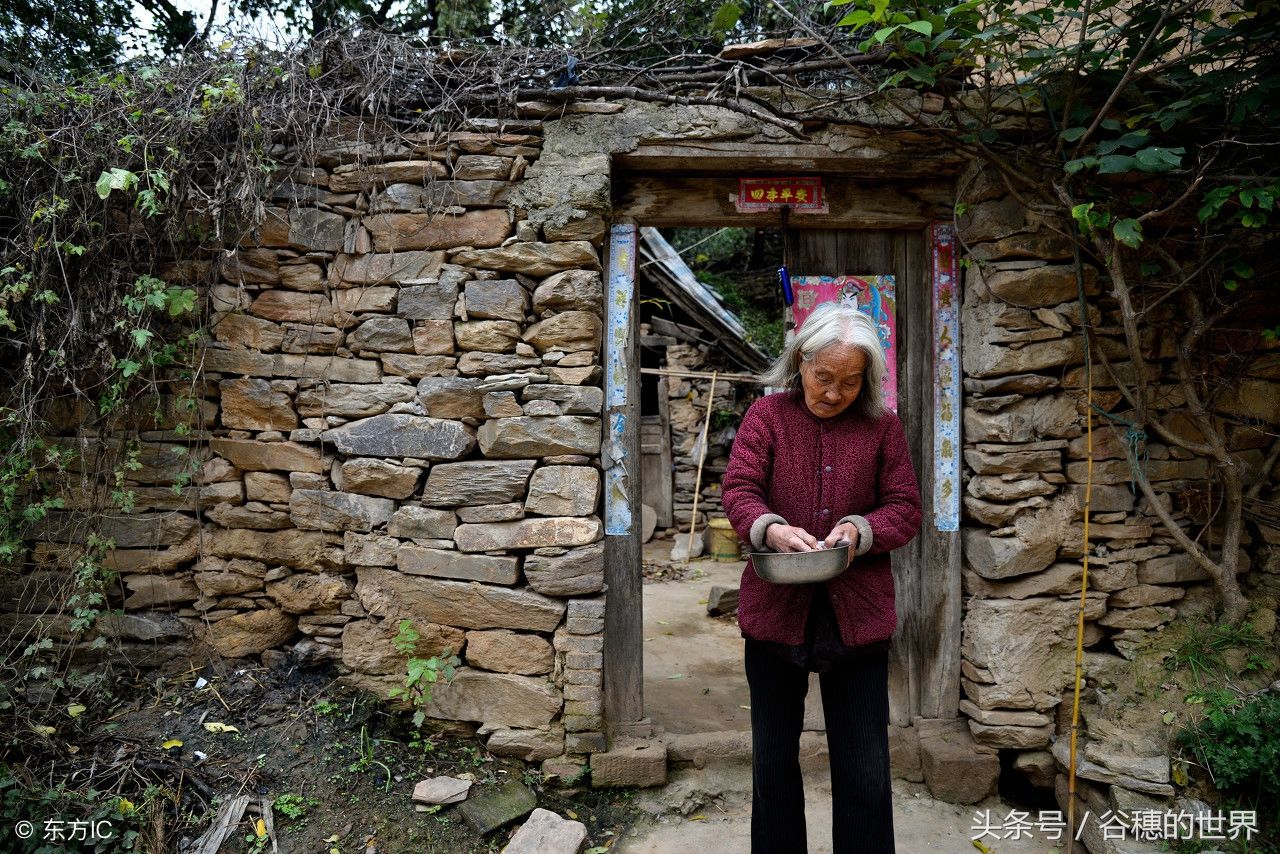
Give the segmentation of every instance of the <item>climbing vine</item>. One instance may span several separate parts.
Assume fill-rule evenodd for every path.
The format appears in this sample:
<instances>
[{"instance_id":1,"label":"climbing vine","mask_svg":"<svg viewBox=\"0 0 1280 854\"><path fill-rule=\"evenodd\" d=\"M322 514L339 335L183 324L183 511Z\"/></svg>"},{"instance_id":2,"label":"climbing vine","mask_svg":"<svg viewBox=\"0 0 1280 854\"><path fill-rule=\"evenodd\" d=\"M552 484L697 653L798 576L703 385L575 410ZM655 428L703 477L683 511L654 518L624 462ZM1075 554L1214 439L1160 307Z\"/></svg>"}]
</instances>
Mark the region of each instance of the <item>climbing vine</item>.
<instances>
[{"instance_id":1,"label":"climbing vine","mask_svg":"<svg viewBox=\"0 0 1280 854\"><path fill-rule=\"evenodd\" d=\"M1239 385L1272 349L1280 333L1274 302L1277 273L1267 262L1280 239L1276 211L1280 182L1275 153L1280 115L1274 97L1280 86L1273 45L1280 34L1280 7L1272 0L1133 5L1112 0L1062 0L1040 3L861 0L832 0L845 14L840 23L861 37L861 50L888 49L894 70L880 85L920 88L939 100L950 143L980 160L1023 208L1053 223L1077 244L1077 265L1091 264L1107 274L1103 298L1090 300L1120 317L1119 347L1086 322L1089 353L1119 392L1118 403L1095 412L1127 437L1135 484L1164 529L1214 581L1227 623L1243 621L1248 605L1237 580L1247 519L1277 523L1275 495L1260 495L1280 457L1280 443L1259 408L1236 401ZM1156 494L1143 465L1148 439L1212 463L1212 509L1190 530ZM1269 444L1260 473L1245 471L1238 452L1241 431L1251 431ZM917 113L913 121L936 126L937 121ZM1168 372L1155 364L1169 358Z\"/></svg>"}]
</instances>

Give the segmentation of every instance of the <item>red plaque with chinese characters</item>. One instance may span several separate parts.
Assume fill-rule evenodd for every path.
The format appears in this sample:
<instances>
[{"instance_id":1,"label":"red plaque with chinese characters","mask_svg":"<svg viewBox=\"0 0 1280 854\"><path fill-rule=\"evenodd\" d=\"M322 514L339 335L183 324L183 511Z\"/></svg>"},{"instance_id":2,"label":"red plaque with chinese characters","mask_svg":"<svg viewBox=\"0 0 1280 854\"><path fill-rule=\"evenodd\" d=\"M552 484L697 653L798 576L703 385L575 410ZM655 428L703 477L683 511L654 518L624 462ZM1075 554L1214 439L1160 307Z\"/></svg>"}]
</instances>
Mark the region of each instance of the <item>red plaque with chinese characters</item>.
<instances>
[{"instance_id":1,"label":"red plaque with chinese characters","mask_svg":"<svg viewBox=\"0 0 1280 854\"><path fill-rule=\"evenodd\" d=\"M821 177L801 177L797 178L740 178L736 207L739 212L752 212L778 209L785 206L797 212L817 212L826 210L826 200L824 196Z\"/></svg>"}]
</instances>

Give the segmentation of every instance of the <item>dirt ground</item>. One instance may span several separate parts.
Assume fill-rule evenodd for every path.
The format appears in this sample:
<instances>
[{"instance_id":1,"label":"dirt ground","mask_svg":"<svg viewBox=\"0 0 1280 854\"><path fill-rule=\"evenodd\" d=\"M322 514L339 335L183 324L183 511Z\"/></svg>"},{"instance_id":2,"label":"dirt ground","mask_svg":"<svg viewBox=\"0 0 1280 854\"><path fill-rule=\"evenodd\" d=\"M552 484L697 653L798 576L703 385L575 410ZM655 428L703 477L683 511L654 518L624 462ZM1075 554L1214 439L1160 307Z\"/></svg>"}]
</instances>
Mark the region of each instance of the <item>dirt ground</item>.
<instances>
[{"instance_id":1,"label":"dirt ground","mask_svg":"<svg viewBox=\"0 0 1280 854\"><path fill-rule=\"evenodd\" d=\"M0 791L8 819L109 817L123 837L113 847L40 847L38 839L0 838L0 851L190 851L221 804L238 795L252 796L249 810L219 850L225 854L316 852L344 854L466 854L501 851L514 827L478 837L453 807L419 812L409 797L417 780L442 775L474 779L473 795L491 790L507 780L517 779L534 790L539 806L588 825L587 850L651 854L695 850L702 854L739 854L749 849L750 783L749 752L733 760L675 770L667 787L650 790L592 790L587 781L544 781L537 766L490 755L473 735L474 725L450 725L427 734L413 729L408 714L339 687L326 669L303 668L278 655L272 668L257 662L221 662L165 677L119 676L101 679L98 694L73 721L54 701L46 707L57 736L37 735L31 727L12 727L0 765ZM644 596L645 709L659 733L687 738L749 731L749 698L742 668L742 640L732 617L707 617L704 604L711 584L737 585L742 564L698 560L685 567L666 564L670 541L651 544ZM932 800L921 786L895 782L895 823L899 852L968 851L975 811L1012 809L997 799L964 809ZM830 852L831 792L824 751L818 750L804 760L811 852ZM1001 854L1045 854L1053 845L1009 840L988 846ZM823 744L821 710L814 689L806 725L815 744ZM274 801L274 826L265 838L257 834L263 801Z\"/></svg>"},{"instance_id":2,"label":"dirt ground","mask_svg":"<svg viewBox=\"0 0 1280 854\"><path fill-rule=\"evenodd\" d=\"M465 824L454 806L418 811L410 799L415 783L427 777L445 775L473 780L472 795L490 791L508 780L519 780L534 791L539 806L588 825L588 847L609 847L639 816L633 792L555 785L541 777L538 766L493 756L462 727L427 733L411 727L408 714L344 689L324 670L230 662L140 683L122 681L70 723L59 724L57 737L39 744L10 737L0 761L0 787L7 819L29 819L40 829L50 820L68 822L92 817L111 821L112 839L101 844L42 845L41 832L23 841L8 826L0 831L1 852L187 852L212 823L217 807L241 795L251 795L250 807L218 850L224 854L334 854L470 854L500 851L516 825L480 837ZM272 830L259 837L262 801L274 801Z\"/></svg>"}]
</instances>

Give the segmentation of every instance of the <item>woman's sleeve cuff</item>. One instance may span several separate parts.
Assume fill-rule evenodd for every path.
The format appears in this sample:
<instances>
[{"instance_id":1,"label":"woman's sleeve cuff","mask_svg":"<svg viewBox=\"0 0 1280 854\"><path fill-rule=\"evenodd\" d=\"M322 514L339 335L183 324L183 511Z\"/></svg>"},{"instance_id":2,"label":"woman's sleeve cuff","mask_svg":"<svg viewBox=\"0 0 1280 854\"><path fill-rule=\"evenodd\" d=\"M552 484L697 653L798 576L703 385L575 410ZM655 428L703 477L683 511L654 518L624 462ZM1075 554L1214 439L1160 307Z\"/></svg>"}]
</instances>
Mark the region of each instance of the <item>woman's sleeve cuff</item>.
<instances>
[{"instance_id":1,"label":"woman's sleeve cuff","mask_svg":"<svg viewBox=\"0 0 1280 854\"><path fill-rule=\"evenodd\" d=\"M752 523L750 530L750 541L753 548L757 551L763 550L765 543L765 534L769 526L776 523L781 524L787 524L784 518L776 514L763 514Z\"/></svg>"},{"instance_id":2,"label":"woman's sleeve cuff","mask_svg":"<svg viewBox=\"0 0 1280 854\"><path fill-rule=\"evenodd\" d=\"M859 533L858 544L855 550L855 555L859 556L864 554L872 547L873 539L873 532L868 522L862 515L851 515L841 518L837 524L852 523Z\"/></svg>"}]
</instances>

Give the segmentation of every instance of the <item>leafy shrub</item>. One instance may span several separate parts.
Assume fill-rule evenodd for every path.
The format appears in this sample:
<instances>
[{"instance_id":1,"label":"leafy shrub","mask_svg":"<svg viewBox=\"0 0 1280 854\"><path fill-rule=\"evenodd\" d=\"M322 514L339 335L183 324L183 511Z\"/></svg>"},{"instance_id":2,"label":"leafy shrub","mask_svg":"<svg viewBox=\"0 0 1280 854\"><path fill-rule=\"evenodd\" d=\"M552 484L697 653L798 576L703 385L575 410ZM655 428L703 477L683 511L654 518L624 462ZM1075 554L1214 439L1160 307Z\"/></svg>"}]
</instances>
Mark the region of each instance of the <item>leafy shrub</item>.
<instances>
[{"instance_id":1,"label":"leafy shrub","mask_svg":"<svg viewBox=\"0 0 1280 854\"><path fill-rule=\"evenodd\" d=\"M452 679L461 660L447 648L441 655L423 659L416 654L417 644L421 637L410 620L405 619L398 622L398 632L393 641L398 651L408 656L406 671L403 686L396 686L389 692L392 699L405 699L415 708L413 723L416 728L422 726L426 718L426 708L430 702L432 686L443 676L446 682Z\"/></svg>"},{"instance_id":2,"label":"leafy shrub","mask_svg":"<svg viewBox=\"0 0 1280 854\"><path fill-rule=\"evenodd\" d=\"M1269 692L1253 698L1235 708L1219 704L1207 704L1206 716L1197 724L1183 731L1179 739L1209 772L1217 789L1236 795L1259 810L1260 817L1280 815L1280 695Z\"/></svg>"}]
</instances>

